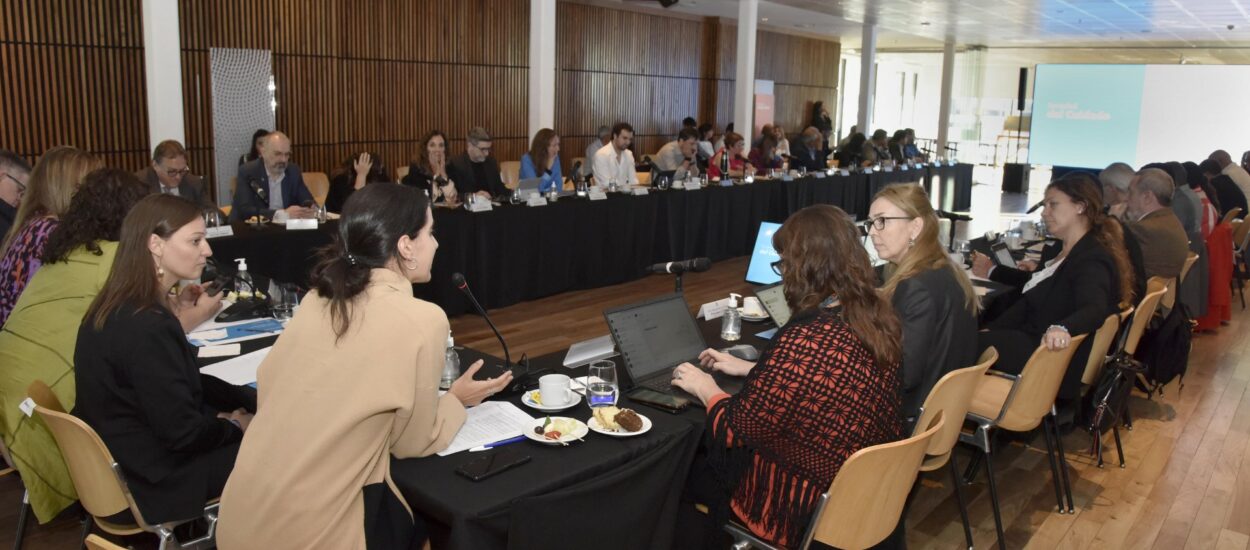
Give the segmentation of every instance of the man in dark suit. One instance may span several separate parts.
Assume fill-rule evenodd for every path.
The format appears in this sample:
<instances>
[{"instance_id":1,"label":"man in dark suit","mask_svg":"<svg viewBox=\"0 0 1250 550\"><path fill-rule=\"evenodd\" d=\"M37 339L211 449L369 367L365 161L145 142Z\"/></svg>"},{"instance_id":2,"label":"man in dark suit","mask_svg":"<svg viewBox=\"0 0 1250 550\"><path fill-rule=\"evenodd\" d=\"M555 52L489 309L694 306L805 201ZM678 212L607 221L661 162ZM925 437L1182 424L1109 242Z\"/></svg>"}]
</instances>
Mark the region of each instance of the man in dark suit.
<instances>
[{"instance_id":1,"label":"man in dark suit","mask_svg":"<svg viewBox=\"0 0 1250 550\"><path fill-rule=\"evenodd\" d=\"M170 194L188 199L206 209L216 209L216 205L205 191L201 177L190 173L188 166L187 153L182 144L175 140L166 140L159 143L154 150L151 165L135 173L136 177L147 184L150 192Z\"/></svg>"},{"instance_id":2,"label":"man in dark suit","mask_svg":"<svg viewBox=\"0 0 1250 550\"><path fill-rule=\"evenodd\" d=\"M1221 169L1216 161L1207 158L1199 166L1210 184L1214 189L1220 206L1223 210L1221 216L1236 207L1243 209L1237 218L1244 219L1250 209L1247 205L1247 197L1228 175L1221 173Z\"/></svg>"},{"instance_id":3,"label":"man in dark suit","mask_svg":"<svg viewBox=\"0 0 1250 550\"><path fill-rule=\"evenodd\" d=\"M1189 239L1182 224L1170 207L1175 191L1172 177L1160 169L1149 168L1138 172L1131 182L1126 202L1122 208L1116 208L1111 211L1118 215L1122 209L1128 228L1138 240L1142 250L1146 277L1160 276L1166 278L1178 278L1189 252Z\"/></svg>"},{"instance_id":4,"label":"man in dark suit","mask_svg":"<svg viewBox=\"0 0 1250 550\"><path fill-rule=\"evenodd\" d=\"M474 127L467 136L466 152L454 158L449 168L449 175L456 183L460 193L464 195L475 193L486 198L506 196L507 190L501 179L499 165L491 155L492 147L492 138L484 128Z\"/></svg>"},{"instance_id":5,"label":"man in dark suit","mask_svg":"<svg viewBox=\"0 0 1250 550\"><path fill-rule=\"evenodd\" d=\"M304 205L310 205L315 201L303 180L300 168L291 161L291 141L283 132L275 131L264 138L260 159L248 162L239 167L237 183L232 202L231 221L242 221L258 215L272 219L277 211L285 211L288 218L311 218L314 210Z\"/></svg>"},{"instance_id":6,"label":"man in dark suit","mask_svg":"<svg viewBox=\"0 0 1250 550\"><path fill-rule=\"evenodd\" d=\"M827 166L827 152L822 148L823 136L815 127L809 127L800 134L799 139L791 146L790 168L795 169L802 167L809 171L825 170Z\"/></svg>"}]
</instances>

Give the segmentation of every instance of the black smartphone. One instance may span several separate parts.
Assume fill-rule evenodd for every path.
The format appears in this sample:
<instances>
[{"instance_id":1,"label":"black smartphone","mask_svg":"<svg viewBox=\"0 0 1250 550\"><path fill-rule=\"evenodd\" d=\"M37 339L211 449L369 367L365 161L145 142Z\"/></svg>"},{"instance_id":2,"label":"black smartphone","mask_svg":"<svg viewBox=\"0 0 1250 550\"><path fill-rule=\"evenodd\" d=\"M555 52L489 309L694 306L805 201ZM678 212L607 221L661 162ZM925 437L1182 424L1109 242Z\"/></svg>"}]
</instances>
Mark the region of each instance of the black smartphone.
<instances>
[{"instance_id":1,"label":"black smartphone","mask_svg":"<svg viewBox=\"0 0 1250 550\"><path fill-rule=\"evenodd\" d=\"M995 253L993 257L997 264L1014 268L1016 266L1016 262L1011 253L1006 243L1000 241L992 244L990 249Z\"/></svg>"},{"instance_id":2,"label":"black smartphone","mask_svg":"<svg viewBox=\"0 0 1250 550\"><path fill-rule=\"evenodd\" d=\"M632 400L676 414L680 412L691 405L692 401L684 397L676 395L660 392L646 387L638 387L625 394Z\"/></svg>"},{"instance_id":3,"label":"black smartphone","mask_svg":"<svg viewBox=\"0 0 1250 550\"><path fill-rule=\"evenodd\" d=\"M509 445L466 463L457 468L456 472L474 481L479 481L530 461L531 457L524 453L522 449L514 445Z\"/></svg>"},{"instance_id":4,"label":"black smartphone","mask_svg":"<svg viewBox=\"0 0 1250 550\"><path fill-rule=\"evenodd\" d=\"M206 295L210 297L213 297L220 293L224 285L224 280L220 278L217 278L205 285L203 289Z\"/></svg>"}]
</instances>

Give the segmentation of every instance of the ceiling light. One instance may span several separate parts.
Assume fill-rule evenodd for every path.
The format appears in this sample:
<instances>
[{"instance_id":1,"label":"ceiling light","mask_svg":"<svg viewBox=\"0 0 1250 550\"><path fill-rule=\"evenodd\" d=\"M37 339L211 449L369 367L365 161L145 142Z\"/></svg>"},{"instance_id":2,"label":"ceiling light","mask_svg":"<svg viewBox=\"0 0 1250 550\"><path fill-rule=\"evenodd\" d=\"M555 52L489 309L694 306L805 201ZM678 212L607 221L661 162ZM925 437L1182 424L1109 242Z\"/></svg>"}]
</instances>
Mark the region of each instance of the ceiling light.
<instances>
[{"instance_id":1,"label":"ceiling light","mask_svg":"<svg viewBox=\"0 0 1250 550\"><path fill-rule=\"evenodd\" d=\"M761 19L762 22L766 22L769 21L769 18L765 17Z\"/></svg>"}]
</instances>

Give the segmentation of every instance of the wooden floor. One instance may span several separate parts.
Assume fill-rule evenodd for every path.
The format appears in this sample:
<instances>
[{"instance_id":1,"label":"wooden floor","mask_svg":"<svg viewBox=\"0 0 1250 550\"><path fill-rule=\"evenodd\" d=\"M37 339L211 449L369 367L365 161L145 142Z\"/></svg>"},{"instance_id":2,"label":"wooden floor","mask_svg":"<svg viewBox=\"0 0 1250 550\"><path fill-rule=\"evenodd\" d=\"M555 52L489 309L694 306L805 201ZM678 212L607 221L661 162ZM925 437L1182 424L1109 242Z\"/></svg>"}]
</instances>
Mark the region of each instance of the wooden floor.
<instances>
[{"instance_id":1,"label":"wooden floor","mask_svg":"<svg viewBox=\"0 0 1250 550\"><path fill-rule=\"evenodd\" d=\"M1040 438L1031 447L1017 442L999 451L995 458L1009 547L1045 549L1250 549L1250 379L1250 315L1235 304L1232 322L1215 333L1196 336L1183 391L1174 383L1151 402L1135 395L1130 404L1136 429L1123 432L1128 468L1117 468L1112 449L1107 467L1098 469L1087 453L1089 438L1078 431L1063 438L1072 471L1077 512L1073 515L1058 514ZM490 312L509 341L514 358L524 352L534 356L564 349L571 343L608 333L601 313L605 308L672 291L672 277L657 275L614 287L567 293ZM963 546L962 528L948 477L941 471L925 475L908 517L908 540L911 548L953 549ZM747 261L743 258L717 263L710 272L685 277L686 298L693 307L747 287L742 279ZM77 548L78 525L74 517L65 517L48 525L28 527L25 549ZM994 525L983 475L968 489L977 548L995 546ZM480 317L465 314L450 321L458 344L498 354L498 344ZM12 541L21 494L20 482L12 475L0 477L0 547ZM150 537L130 537L123 542L138 548L154 547ZM967 464L967 453L957 455L961 464Z\"/></svg>"}]
</instances>

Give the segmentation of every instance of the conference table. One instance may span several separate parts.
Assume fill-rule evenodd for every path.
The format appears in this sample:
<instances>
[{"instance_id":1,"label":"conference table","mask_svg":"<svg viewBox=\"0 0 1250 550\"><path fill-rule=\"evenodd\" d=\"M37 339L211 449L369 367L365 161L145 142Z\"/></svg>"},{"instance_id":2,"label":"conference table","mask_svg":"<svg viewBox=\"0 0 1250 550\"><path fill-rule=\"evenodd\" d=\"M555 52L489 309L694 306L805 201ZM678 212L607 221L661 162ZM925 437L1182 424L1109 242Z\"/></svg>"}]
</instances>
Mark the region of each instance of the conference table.
<instances>
[{"instance_id":1,"label":"conference table","mask_svg":"<svg viewBox=\"0 0 1250 550\"><path fill-rule=\"evenodd\" d=\"M609 194L607 200L598 201L569 197L541 207L503 204L488 212L472 213L462 209L434 208L435 233L440 245L435 257L431 283L415 286L416 296L440 305L451 317L471 310L470 304L451 283L452 273L464 273L482 306L492 309L569 291L614 285L643 277L649 264L700 257L716 261L750 254L761 221L783 222L792 212L813 204L835 204L860 220L866 218L872 195L887 185L909 181L923 184L947 211L969 209L973 166L960 164L827 176L810 175L783 180L759 180L751 184L722 187L715 184L695 191L650 189L646 195ZM289 230L277 225L233 224L233 235L209 239L217 262L228 272L234 258L246 258L250 271L281 282L305 283L316 261L317 249L330 243L338 225L332 220L313 230Z\"/></svg>"}]
</instances>

